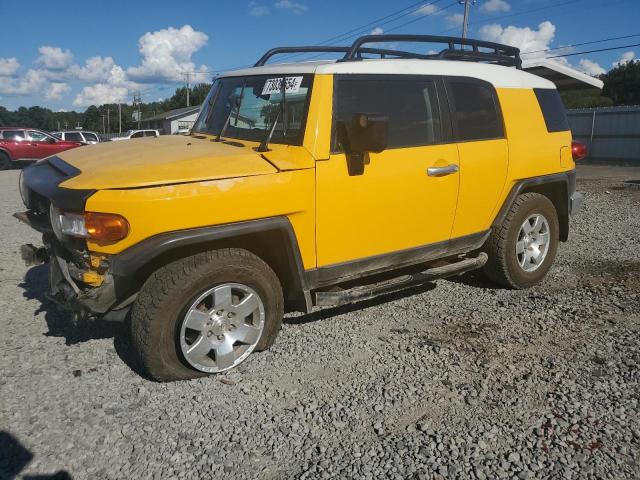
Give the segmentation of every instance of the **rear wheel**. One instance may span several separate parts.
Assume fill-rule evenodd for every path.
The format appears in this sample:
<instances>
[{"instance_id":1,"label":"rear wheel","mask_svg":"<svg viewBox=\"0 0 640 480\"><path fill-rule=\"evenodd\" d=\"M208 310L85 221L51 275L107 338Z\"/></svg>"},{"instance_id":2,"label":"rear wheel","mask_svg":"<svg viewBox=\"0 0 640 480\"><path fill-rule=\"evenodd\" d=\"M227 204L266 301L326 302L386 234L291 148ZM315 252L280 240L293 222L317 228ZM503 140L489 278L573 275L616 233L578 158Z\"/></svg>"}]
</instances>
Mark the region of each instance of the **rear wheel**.
<instances>
[{"instance_id":1,"label":"rear wheel","mask_svg":"<svg viewBox=\"0 0 640 480\"><path fill-rule=\"evenodd\" d=\"M8 170L13 168L13 163L10 157L4 152L0 152L0 171L3 170Z\"/></svg>"},{"instance_id":2,"label":"rear wheel","mask_svg":"<svg viewBox=\"0 0 640 480\"><path fill-rule=\"evenodd\" d=\"M223 249L202 253L176 261L154 272L142 288L132 312L132 340L141 365L151 378L163 381L179 380L226 371L239 365L254 351L264 350L273 344L281 325L283 314L283 294L278 278L266 263L246 250L236 249Z\"/></svg>"},{"instance_id":3,"label":"rear wheel","mask_svg":"<svg viewBox=\"0 0 640 480\"><path fill-rule=\"evenodd\" d=\"M519 196L501 225L493 230L484 248L489 258L484 270L493 281L507 287L516 289L527 288L539 283L548 272L555 258L559 242L559 223L554 205L547 197L536 193L527 193Z\"/></svg>"}]
</instances>

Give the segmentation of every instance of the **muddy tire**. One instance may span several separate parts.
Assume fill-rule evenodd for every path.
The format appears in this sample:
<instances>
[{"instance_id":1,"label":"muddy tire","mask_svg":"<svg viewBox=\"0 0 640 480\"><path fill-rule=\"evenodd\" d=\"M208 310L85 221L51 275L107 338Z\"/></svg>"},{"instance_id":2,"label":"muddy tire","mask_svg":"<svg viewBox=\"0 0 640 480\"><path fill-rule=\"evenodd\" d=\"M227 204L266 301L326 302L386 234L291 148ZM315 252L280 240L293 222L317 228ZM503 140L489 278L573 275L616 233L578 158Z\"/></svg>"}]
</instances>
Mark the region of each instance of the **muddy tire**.
<instances>
[{"instance_id":1,"label":"muddy tire","mask_svg":"<svg viewBox=\"0 0 640 480\"><path fill-rule=\"evenodd\" d=\"M528 288L540 283L551 267L555 258L559 242L559 224L556 210L552 202L543 195L535 193L526 193L518 196L502 224L493 230L483 249L487 253L489 258L484 270L487 276L496 283L509 288L518 289Z\"/></svg>"},{"instance_id":2,"label":"muddy tire","mask_svg":"<svg viewBox=\"0 0 640 480\"><path fill-rule=\"evenodd\" d=\"M231 369L242 363L251 352L265 350L272 345L281 327L284 305L282 289L278 278L271 268L258 257L243 249L221 249L200 253L171 263L154 272L144 284L134 304L131 319L132 342L141 367L150 378L160 381L184 380Z\"/></svg>"}]
</instances>

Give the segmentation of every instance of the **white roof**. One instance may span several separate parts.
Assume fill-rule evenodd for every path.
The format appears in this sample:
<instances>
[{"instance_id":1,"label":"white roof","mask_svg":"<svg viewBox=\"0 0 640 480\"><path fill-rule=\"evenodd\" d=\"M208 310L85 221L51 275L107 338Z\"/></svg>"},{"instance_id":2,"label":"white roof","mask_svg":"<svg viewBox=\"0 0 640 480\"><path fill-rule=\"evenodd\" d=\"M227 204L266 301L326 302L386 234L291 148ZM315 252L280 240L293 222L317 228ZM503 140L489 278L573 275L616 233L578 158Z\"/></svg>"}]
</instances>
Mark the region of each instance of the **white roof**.
<instances>
[{"instance_id":1,"label":"white roof","mask_svg":"<svg viewBox=\"0 0 640 480\"><path fill-rule=\"evenodd\" d=\"M337 62L331 61L274 64L226 72L222 77L253 75L276 75L300 73L321 74L392 74L415 75L439 75L471 77L487 81L497 88L555 88L554 83L536 75L531 74L515 68L482 63L444 60L400 59L368 59L360 61Z\"/></svg>"}]
</instances>

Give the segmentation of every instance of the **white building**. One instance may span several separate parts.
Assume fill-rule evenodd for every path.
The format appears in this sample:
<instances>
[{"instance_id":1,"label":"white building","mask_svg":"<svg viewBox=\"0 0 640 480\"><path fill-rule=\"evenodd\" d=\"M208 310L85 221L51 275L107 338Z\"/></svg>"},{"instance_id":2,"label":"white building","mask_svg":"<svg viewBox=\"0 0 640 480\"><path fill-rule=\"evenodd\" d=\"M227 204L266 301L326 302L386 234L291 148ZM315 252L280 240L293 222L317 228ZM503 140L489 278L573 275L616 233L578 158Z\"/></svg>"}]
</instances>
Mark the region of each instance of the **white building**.
<instances>
[{"instance_id":1,"label":"white building","mask_svg":"<svg viewBox=\"0 0 640 480\"><path fill-rule=\"evenodd\" d=\"M146 129L158 129L162 135L168 135L178 133L178 131L187 130L192 128L200 110L200 105L196 106L182 108L172 110L146 118L141 121L141 128Z\"/></svg>"}]
</instances>

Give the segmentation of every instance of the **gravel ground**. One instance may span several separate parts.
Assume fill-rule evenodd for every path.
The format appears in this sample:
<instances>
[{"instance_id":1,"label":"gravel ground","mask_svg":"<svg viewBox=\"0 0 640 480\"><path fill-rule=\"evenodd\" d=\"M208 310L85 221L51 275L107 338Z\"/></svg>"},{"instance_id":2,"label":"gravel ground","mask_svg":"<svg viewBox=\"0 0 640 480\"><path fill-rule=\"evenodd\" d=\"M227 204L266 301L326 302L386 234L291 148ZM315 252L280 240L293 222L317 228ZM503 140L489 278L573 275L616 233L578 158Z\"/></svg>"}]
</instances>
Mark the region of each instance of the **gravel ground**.
<instances>
[{"instance_id":1,"label":"gravel ground","mask_svg":"<svg viewBox=\"0 0 640 480\"><path fill-rule=\"evenodd\" d=\"M562 245L554 268L543 284L526 292L497 289L474 273L361 304L288 317L274 349L253 356L239 369L226 375L163 385L145 380L135 370L125 325L94 324L79 330L68 327L67 318L42 301L47 279L43 266L26 271L17 254L21 242L39 242L36 234L9 216L21 208L16 186L18 172L0 172L0 400L0 477L44 475L79 478L480 478L638 478L640 474L640 213L640 191L621 187L621 177L640 179L640 168L610 171L582 168L578 188L587 193L585 208L573 224L570 242Z\"/></svg>"}]
</instances>

